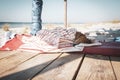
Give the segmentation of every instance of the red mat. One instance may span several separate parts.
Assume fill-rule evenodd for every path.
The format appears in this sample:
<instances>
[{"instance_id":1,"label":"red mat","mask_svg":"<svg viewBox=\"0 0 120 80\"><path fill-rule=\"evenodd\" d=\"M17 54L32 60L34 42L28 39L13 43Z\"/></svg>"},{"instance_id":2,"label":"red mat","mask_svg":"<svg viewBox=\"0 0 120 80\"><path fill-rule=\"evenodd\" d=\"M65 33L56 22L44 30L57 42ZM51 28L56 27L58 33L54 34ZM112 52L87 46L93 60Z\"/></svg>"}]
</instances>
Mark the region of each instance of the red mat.
<instances>
[{"instance_id":1,"label":"red mat","mask_svg":"<svg viewBox=\"0 0 120 80\"><path fill-rule=\"evenodd\" d=\"M97 54L109 56L120 56L120 42L106 42L102 43L102 45L89 47L85 47L83 51L83 53L88 54Z\"/></svg>"},{"instance_id":2,"label":"red mat","mask_svg":"<svg viewBox=\"0 0 120 80\"><path fill-rule=\"evenodd\" d=\"M24 35L19 35L17 34L14 38L6 42L4 46L3 45L0 49L0 50L4 51L2 50L15 50L19 48L23 43L21 40L23 36L28 36L29 37L31 35L26 35L22 34Z\"/></svg>"}]
</instances>

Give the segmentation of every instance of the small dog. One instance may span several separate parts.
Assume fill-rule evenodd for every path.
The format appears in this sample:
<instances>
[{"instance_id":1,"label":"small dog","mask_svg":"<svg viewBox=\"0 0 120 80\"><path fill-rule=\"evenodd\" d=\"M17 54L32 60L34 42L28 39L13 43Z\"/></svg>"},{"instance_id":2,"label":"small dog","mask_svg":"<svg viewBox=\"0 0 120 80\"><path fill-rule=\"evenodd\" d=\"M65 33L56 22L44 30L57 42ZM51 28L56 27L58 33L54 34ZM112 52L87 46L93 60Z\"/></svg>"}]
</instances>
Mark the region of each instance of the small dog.
<instances>
[{"instance_id":1,"label":"small dog","mask_svg":"<svg viewBox=\"0 0 120 80\"><path fill-rule=\"evenodd\" d=\"M76 32L75 37L74 43L75 45L81 43L92 43L92 41L85 36L85 35L80 32Z\"/></svg>"}]
</instances>

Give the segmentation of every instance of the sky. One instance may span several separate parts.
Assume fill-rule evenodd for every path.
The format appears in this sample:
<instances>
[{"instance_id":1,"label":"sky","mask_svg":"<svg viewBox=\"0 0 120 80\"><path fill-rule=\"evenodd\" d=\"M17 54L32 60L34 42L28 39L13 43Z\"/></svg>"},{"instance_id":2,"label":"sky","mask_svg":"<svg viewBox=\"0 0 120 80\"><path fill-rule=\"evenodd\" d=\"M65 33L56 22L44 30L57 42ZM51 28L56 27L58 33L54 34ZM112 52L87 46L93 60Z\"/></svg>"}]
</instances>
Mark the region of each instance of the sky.
<instances>
[{"instance_id":1,"label":"sky","mask_svg":"<svg viewBox=\"0 0 120 80\"><path fill-rule=\"evenodd\" d=\"M120 0L67 0L68 2L68 23L85 23L98 22L111 21L116 20L120 20ZM32 20L32 0L0 0L0 22L31 22ZM64 0L43 0L42 20L43 23L63 23L64 21Z\"/></svg>"}]
</instances>

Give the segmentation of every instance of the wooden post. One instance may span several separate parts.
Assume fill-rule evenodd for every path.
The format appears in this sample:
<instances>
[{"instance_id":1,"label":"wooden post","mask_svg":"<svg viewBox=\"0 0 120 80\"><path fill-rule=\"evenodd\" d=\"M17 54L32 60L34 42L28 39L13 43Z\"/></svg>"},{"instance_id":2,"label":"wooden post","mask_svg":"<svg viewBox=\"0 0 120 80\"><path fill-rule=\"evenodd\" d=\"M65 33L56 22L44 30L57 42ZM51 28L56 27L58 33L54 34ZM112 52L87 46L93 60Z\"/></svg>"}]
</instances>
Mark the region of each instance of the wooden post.
<instances>
[{"instance_id":1,"label":"wooden post","mask_svg":"<svg viewBox=\"0 0 120 80\"><path fill-rule=\"evenodd\" d=\"M32 0L32 22L31 33L32 35L36 35L37 31L40 31L38 30L42 29L42 24L41 26L42 22L41 17L42 9L43 1L41 0Z\"/></svg>"},{"instance_id":2,"label":"wooden post","mask_svg":"<svg viewBox=\"0 0 120 80\"><path fill-rule=\"evenodd\" d=\"M67 29L67 0L64 0L64 9L65 7L64 12L65 12L64 15L64 25Z\"/></svg>"}]
</instances>

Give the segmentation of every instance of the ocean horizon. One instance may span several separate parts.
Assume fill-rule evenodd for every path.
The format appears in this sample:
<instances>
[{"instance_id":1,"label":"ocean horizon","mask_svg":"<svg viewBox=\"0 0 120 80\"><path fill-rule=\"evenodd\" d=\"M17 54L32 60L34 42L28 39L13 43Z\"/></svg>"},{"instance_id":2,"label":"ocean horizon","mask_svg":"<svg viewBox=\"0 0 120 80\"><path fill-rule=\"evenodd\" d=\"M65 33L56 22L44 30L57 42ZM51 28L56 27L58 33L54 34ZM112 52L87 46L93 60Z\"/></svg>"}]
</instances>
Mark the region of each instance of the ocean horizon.
<instances>
[{"instance_id":1,"label":"ocean horizon","mask_svg":"<svg viewBox=\"0 0 120 80\"><path fill-rule=\"evenodd\" d=\"M9 24L11 28L12 27L13 28L25 26L30 26L31 27L32 26L32 22L0 22L0 27L1 29L4 24ZM63 24L65 23L60 23L62 22L58 23L54 22L56 23L51 23L47 22L49 23L42 23L42 25L47 24Z\"/></svg>"},{"instance_id":2,"label":"ocean horizon","mask_svg":"<svg viewBox=\"0 0 120 80\"><path fill-rule=\"evenodd\" d=\"M9 24L11 28L22 27L27 26L32 27L32 22L0 22L0 27L1 29L4 24ZM53 23L49 22L44 22L43 21L42 26L47 25L52 25L50 24L61 26L62 25L63 27L64 23L62 22L51 22ZM68 25L71 24L87 24L85 23L68 23Z\"/></svg>"}]
</instances>

